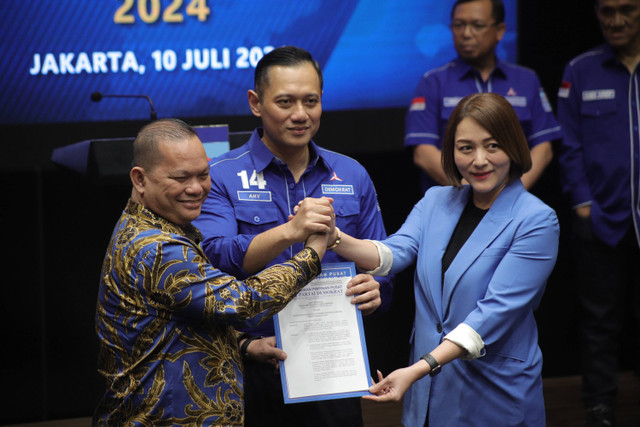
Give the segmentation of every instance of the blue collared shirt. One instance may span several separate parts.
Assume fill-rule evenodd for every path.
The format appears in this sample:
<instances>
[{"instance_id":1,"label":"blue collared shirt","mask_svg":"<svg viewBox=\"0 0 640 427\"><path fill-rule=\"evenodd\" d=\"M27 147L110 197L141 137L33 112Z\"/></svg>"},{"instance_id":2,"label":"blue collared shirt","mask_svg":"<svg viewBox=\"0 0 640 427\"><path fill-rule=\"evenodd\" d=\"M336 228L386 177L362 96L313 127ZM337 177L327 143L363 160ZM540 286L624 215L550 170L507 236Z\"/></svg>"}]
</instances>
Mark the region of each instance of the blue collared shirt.
<instances>
[{"instance_id":1,"label":"blue collared shirt","mask_svg":"<svg viewBox=\"0 0 640 427\"><path fill-rule=\"evenodd\" d=\"M332 197L337 226L346 233L357 238L379 240L385 238L386 234L374 186L365 168L352 158L318 147L314 142L310 142L310 163L297 184L286 164L274 156L261 140L262 129L257 129L246 144L210 161L212 187L199 218L193 223L204 235L202 245L212 264L231 275L242 278L248 275L242 268L245 254L253 238L257 235L287 221L295 206L306 197ZM391 277L375 277L379 283L383 307L387 306L392 294ZM294 245L274 259L270 265L289 259L303 247L303 242ZM252 333L267 336L274 334L273 321L268 321ZM341 262L346 260L327 250L322 263Z\"/></svg>"},{"instance_id":2,"label":"blue collared shirt","mask_svg":"<svg viewBox=\"0 0 640 427\"><path fill-rule=\"evenodd\" d=\"M528 68L504 62L498 61L488 80L484 83L479 72L459 58L439 68L427 72L419 81L406 117L405 138L405 146L414 146L422 144L429 144L441 149L446 125L450 115L455 107L462 98L470 94L490 92L504 96L514 108L519 119L530 148L543 142L559 139L562 135L561 128L555 119L549 102L536 74ZM423 173L423 191L436 184L427 174Z\"/></svg>"},{"instance_id":3,"label":"blue collared shirt","mask_svg":"<svg viewBox=\"0 0 640 427\"><path fill-rule=\"evenodd\" d=\"M633 224L640 243L640 154L638 125L639 119L640 85L637 68L632 75L615 56L609 45L604 44L575 58L565 68L563 79L558 95L558 117L563 126L564 134L559 159L563 176L563 188L570 195L574 206L591 204L591 225L596 236L611 246L616 246Z\"/></svg>"}]
</instances>

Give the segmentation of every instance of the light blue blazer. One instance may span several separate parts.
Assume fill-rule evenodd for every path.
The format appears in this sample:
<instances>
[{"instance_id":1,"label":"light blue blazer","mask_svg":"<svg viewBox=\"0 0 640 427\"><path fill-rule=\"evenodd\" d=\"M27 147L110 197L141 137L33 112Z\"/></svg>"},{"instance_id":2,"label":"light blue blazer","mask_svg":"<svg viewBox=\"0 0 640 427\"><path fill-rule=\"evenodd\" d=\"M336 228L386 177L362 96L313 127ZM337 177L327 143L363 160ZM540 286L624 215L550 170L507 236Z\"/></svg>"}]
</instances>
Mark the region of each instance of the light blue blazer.
<instances>
[{"instance_id":1,"label":"light blue blazer","mask_svg":"<svg viewBox=\"0 0 640 427\"><path fill-rule=\"evenodd\" d=\"M416 262L414 285L416 308L411 344L411 364L440 344L444 336L461 323L467 324L479 334L485 343L484 356L473 360L458 359L443 367L440 374L432 378L427 376L414 384L404 397L403 422L406 426L423 426L428 410L430 427L449 426L544 426L545 418L541 376L542 360L534 314L557 256L559 232L557 217L552 209L525 190L519 179L505 187L448 268L442 281L441 260L470 194L470 187L432 187L416 205L399 231L383 241L393 253L392 273L396 273Z\"/></svg>"}]
</instances>

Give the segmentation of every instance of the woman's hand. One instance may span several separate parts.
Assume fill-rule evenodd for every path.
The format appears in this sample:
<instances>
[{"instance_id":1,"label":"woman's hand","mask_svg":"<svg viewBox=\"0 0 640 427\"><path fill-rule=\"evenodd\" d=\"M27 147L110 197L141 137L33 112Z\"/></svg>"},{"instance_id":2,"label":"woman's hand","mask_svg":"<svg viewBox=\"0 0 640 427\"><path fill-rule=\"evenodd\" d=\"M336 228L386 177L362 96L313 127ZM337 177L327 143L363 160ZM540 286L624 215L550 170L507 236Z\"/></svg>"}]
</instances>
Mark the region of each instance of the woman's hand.
<instances>
[{"instance_id":1,"label":"woman's hand","mask_svg":"<svg viewBox=\"0 0 640 427\"><path fill-rule=\"evenodd\" d=\"M381 402L390 401L400 401L404 394L415 381L421 377L415 373L417 372L413 365L405 368L401 368L394 371L385 378L382 375L380 371L377 371L378 375L378 382L368 389L372 395L367 395L363 396L363 399Z\"/></svg>"}]
</instances>

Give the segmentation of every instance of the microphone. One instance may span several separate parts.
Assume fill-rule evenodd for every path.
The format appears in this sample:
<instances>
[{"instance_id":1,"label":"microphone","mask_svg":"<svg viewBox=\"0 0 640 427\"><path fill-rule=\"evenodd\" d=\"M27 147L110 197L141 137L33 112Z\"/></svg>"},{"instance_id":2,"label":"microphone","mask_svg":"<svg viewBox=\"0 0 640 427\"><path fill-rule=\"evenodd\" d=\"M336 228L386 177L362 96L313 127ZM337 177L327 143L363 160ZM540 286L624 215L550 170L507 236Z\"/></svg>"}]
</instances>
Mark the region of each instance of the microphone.
<instances>
[{"instance_id":1,"label":"microphone","mask_svg":"<svg viewBox=\"0 0 640 427\"><path fill-rule=\"evenodd\" d=\"M100 102L104 98L110 97L115 98L143 98L147 100L149 104L150 108L150 118L152 121L157 119L157 114L152 101L149 96L141 94L104 94L98 91L94 91L90 96L91 101L96 102Z\"/></svg>"}]
</instances>

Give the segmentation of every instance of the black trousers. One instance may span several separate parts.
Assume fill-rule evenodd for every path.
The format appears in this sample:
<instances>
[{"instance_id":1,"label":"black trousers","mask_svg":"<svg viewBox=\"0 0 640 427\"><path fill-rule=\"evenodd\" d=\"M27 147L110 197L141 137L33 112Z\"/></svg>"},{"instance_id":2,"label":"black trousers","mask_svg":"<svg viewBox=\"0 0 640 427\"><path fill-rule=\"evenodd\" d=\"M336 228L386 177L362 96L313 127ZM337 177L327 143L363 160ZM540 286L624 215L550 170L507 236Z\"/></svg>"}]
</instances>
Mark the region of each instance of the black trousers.
<instances>
[{"instance_id":1,"label":"black trousers","mask_svg":"<svg viewBox=\"0 0 640 427\"><path fill-rule=\"evenodd\" d=\"M632 227L617 247L613 248L605 244L590 233L590 227L586 220L577 219L574 229L573 252L577 269L575 277L577 281L576 286L581 312L580 328L582 347L582 400L587 406L601 403L615 405L617 401L619 357L621 339L634 341L633 345L637 351L640 332L640 250ZM633 323L627 336L621 337L628 307L632 310Z\"/></svg>"},{"instance_id":2,"label":"black trousers","mask_svg":"<svg viewBox=\"0 0 640 427\"><path fill-rule=\"evenodd\" d=\"M244 389L245 397L245 426L252 427L278 426L315 427L362 427L363 423L360 402L360 398L353 398L288 404L284 404L280 375L273 366L245 359Z\"/></svg>"}]
</instances>

